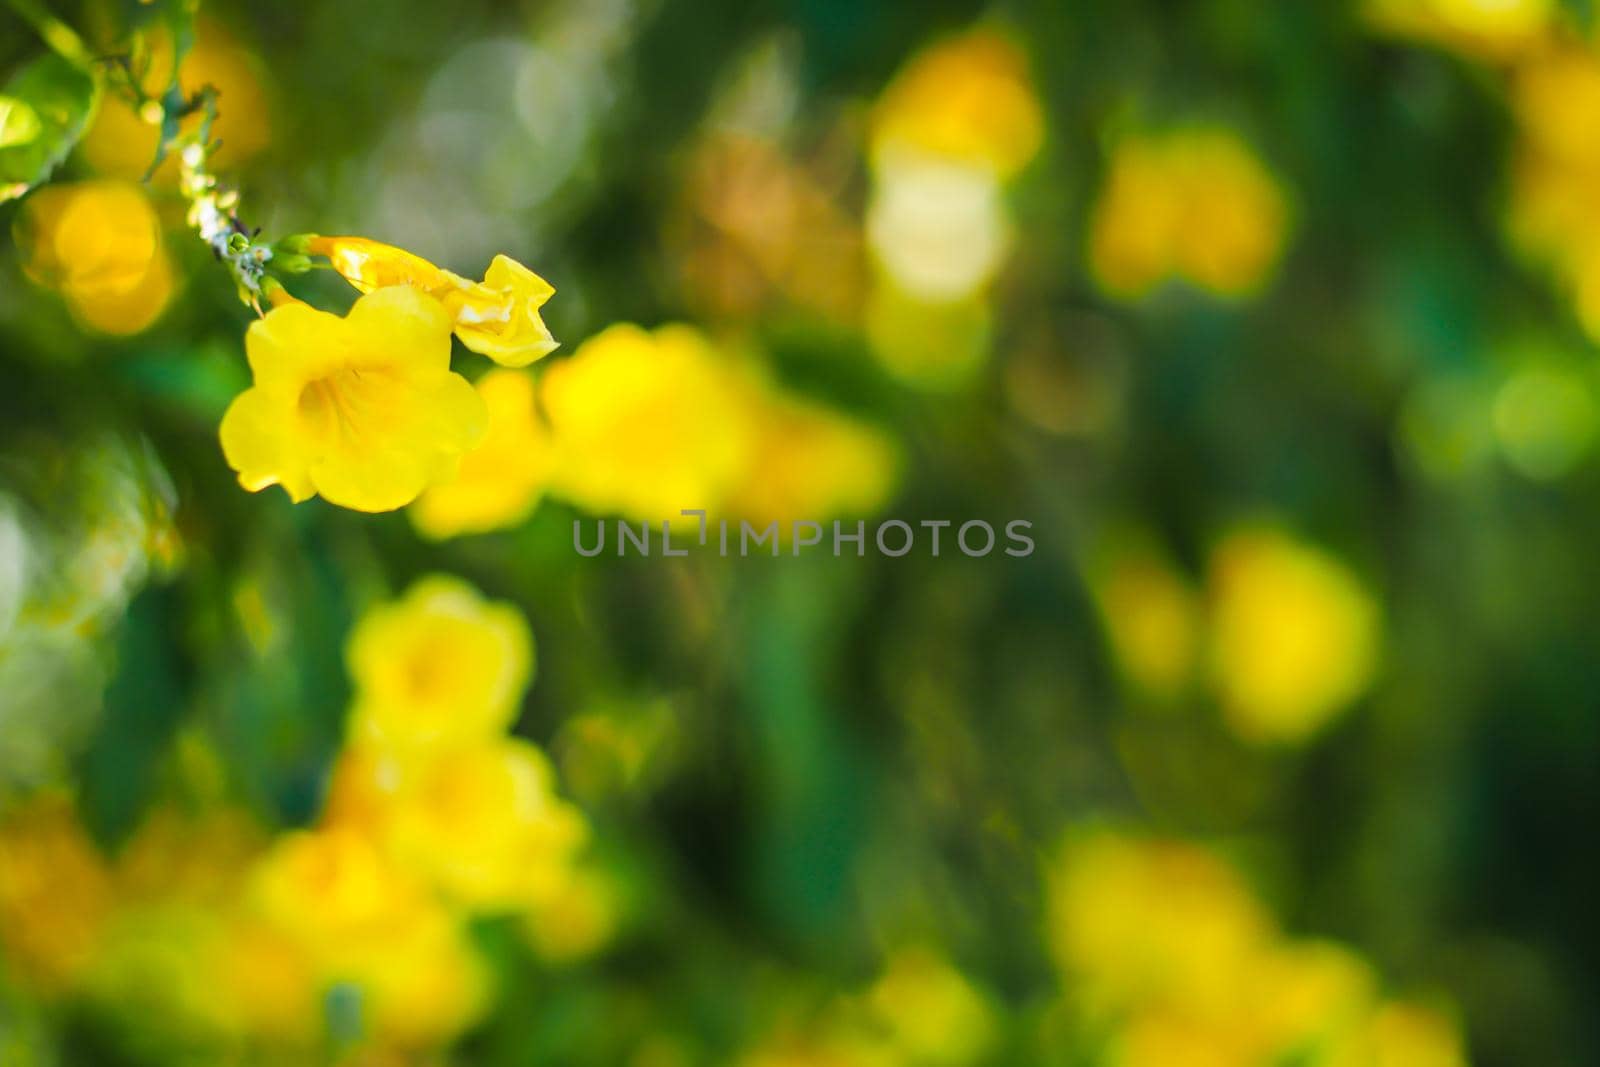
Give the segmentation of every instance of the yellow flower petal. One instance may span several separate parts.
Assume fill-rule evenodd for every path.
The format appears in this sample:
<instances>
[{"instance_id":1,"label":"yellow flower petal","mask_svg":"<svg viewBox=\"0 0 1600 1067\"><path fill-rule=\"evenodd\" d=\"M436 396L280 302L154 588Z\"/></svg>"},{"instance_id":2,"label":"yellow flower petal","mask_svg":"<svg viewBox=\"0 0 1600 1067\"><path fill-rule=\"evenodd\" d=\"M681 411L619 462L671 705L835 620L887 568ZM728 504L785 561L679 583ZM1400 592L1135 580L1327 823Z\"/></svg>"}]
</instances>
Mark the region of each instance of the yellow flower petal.
<instances>
[{"instance_id":1,"label":"yellow flower petal","mask_svg":"<svg viewBox=\"0 0 1600 1067\"><path fill-rule=\"evenodd\" d=\"M489 428L482 443L464 457L455 479L431 486L408 511L415 527L427 538L442 539L468 533L479 533L511 526L525 518L535 507L554 469L553 445L536 409L535 385L529 374L507 369L496 369L483 376L475 386L488 411Z\"/></svg>"},{"instance_id":2,"label":"yellow flower petal","mask_svg":"<svg viewBox=\"0 0 1600 1067\"><path fill-rule=\"evenodd\" d=\"M523 367L554 351L558 346L537 310L555 293L550 284L523 265L504 255L496 255L481 284L457 293L449 303L455 312L456 332L466 347L506 367Z\"/></svg>"}]
</instances>

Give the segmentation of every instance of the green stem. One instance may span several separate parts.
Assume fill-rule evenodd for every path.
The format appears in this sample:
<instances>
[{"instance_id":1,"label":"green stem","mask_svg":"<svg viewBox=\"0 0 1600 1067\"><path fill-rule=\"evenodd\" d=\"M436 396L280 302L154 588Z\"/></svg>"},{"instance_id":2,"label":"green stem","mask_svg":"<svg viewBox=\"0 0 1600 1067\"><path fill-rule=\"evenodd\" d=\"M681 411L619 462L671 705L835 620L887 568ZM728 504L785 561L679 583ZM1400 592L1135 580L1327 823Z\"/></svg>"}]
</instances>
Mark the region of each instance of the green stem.
<instances>
[{"instance_id":1,"label":"green stem","mask_svg":"<svg viewBox=\"0 0 1600 1067\"><path fill-rule=\"evenodd\" d=\"M93 73L94 57L82 38L68 25L56 16L37 0L6 0L10 7L33 28L50 48L63 58L85 72Z\"/></svg>"}]
</instances>

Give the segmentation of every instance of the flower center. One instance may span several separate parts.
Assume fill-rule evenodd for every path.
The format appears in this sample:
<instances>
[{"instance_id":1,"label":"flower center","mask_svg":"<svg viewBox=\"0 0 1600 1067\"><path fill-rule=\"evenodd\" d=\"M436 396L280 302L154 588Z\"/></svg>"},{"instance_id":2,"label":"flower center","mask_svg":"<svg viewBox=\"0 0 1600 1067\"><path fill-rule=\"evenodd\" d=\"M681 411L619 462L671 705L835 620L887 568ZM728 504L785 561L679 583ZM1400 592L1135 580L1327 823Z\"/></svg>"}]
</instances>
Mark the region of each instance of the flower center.
<instances>
[{"instance_id":1,"label":"flower center","mask_svg":"<svg viewBox=\"0 0 1600 1067\"><path fill-rule=\"evenodd\" d=\"M380 427L382 417L383 371L346 368L307 383L302 389L298 399L298 412L310 431L326 439L341 438L352 440L361 438Z\"/></svg>"}]
</instances>

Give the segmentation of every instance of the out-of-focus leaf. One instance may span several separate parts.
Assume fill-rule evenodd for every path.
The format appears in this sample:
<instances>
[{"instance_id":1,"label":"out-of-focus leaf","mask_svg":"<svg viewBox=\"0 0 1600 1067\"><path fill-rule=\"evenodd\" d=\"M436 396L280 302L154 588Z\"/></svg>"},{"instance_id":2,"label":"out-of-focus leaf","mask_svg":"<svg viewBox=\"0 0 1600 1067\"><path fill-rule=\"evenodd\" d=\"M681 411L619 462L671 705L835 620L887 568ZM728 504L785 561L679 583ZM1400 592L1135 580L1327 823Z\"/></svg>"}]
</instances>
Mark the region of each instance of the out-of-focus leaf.
<instances>
[{"instance_id":1,"label":"out-of-focus leaf","mask_svg":"<svg viewBox=\"0 0 1600 1067\"><path fill-rule=\"evenodd\" d=\"M22 67L7 83L0 104L0 202L18 197L47 177L63 161L87 127L99 98L94 78L58 55L48 54ZM10 118L18 104L27 110L36 126L31 136L19 139L13 135L12 124L28 120Z\"/></svg>"},{"instance_id":2,"label":"out-of-focus leaf","mask_svg":"<svg viewBox=\"0 0 1600 1067\"><path fill-rule=\"evenodd\" d=\"M42 128L37 112L24 100L8 96L0 96L0 149L28 144L38 137Z\"/></svg>"}]
</instances>

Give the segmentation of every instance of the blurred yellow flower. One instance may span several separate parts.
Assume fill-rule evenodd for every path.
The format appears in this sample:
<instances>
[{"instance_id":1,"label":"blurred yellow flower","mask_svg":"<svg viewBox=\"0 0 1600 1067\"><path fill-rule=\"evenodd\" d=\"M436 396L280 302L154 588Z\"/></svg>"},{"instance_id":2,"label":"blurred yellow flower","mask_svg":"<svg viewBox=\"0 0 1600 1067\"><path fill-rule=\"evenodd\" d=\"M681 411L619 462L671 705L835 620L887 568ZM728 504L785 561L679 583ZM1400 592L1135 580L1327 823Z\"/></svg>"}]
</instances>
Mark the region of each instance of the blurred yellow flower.
<instances>
[{"instance_id":1,"label":"blurred yellow flower","mask_svg":"<svg viewBox=\"0 0 1600 1067\"><path fill-rule=\"evenodd\" d=\"M1186 1009L1205 1009L1232 995L1232 983L1248 971L1273 937L1272 924L1232 868L1201 848L1176 842L1148 841L1095 830L1069 842L1051 875L1048 905L1050 943L1062 968L1080 984L1085 1004L1093 1012L1117 1011L1145 1002L1181 1005Z\"/></svg>"},{"instance_id":2,"label":"blurred yellow flower","mask_svg":"<svg viewBox=\"0 0 1600 1067\"><path fill-rule=\"evenodd\" d=\"M35 282L60 290L76 320L100 332L122 335L140 332L155 322L165 307L173 289L172 271L162 240L160 222L144 191L137 184L103 180L45 186L27 199L17 226L18 240L25 253L24 269Z\"/></svg>"},{"instance_id":3,"label":"blurred yellow flower","mask_svg":"<svg viewBox=\"0 0 1600 1067\"><path fill-rule=\"evenodd\" d=\"M419 579L400 600L371 609L360 621L348 641L346 660L357 690L352 711L352 736L408 749L481 742L500 734L513 720L533 672L533 638L521 613L509 604L488 602L460 579L438 575Z\"/></svg>"},{"instance_id":4,"label":"blurred yellow flower","mask_svg":"<svg viewBox=\"0 0 1600 1067\"><path fill-rule=\"evenodd\" d=\"M1332 556L1267 527L1244 527L1229 534L1212 552L1209 576L1212 629L1212 670L1226 721L1239 736L1255 742L1299 743L1338 715L1366 689L1374 673L1379 647L1379 616L1376 604L1354 575Z\"/></svg>"},{"instance_id":5,"label":"blurred yellow flower","mask_svg":"<svg viewBox=\"0 0 1600 1067\"><path fill-rule=\"evenodd\" d=\"M727 513L759 524L777 520L782 529L797 520L819 521L830 516L868 514L881 509L892 491L898 474L899 454L892 440L869 425L814 404L780 394L765 382L749 383L753 438L744 476L731 489L726 505Z\"/></svg>"},{"instance_id":6,"label":"blurred yellow flower","mask_svg":"<svg viewBox=\"0 0 1600 1067\"><path fill-rule=\"evenodd\" d=\"M486 975L451 914L390 861L372 841L356 830L338 827L285 834L262 860L255 874L251 900L260 918L293 940L313 961L318 987L324 992L341 986L359 993L363 1026L379 1038L422 1047L446 1041L474 1020L486 1002Z\"/></svg>"},{"instance_id":7,"label":"blurred yellow flower","mask_svg":"<svg viewBox=\"0 0 1600 1067\"><path fill-rule=\"evenodd\" d=\"M7 812L0 822L0 951L0 972L11 980L44 993L60 993L70 990L93 962L103 927L114 902L109 876L101 856L77 818L73 805L62 797L46 794Z\"/></svg>"},{"instance_id":8,"label":"blurred yellow flower","mask_svg":"<svg viewBox=\"0 0 1600 1067\"><path fill-rule=\"evenodd\" d=\"M983 165L1003 178L1017 172L1035 156L1043 139L1044 120L1023 52L1010 37L994 29L978 28L947 39L925 49L908 64L882 94L872 117L871 140L875 160L907 151Z\"/></svg>"},{"instance_id":9,"label":"blurred yellow flower","mask_svg":"<svg viewBox=\"0 0 1600 1067\"><path fill-rule=\"evenodd\" d=\"M229 915L200 964L224 1025L239 1035L295 1045L307 1045L320 1034L322 998L312 956L302 943L272 924L250 915Z\"/></svg>"},{"instance_id":10,"label":"blurred yellow flower","mask_svg":"<svg viewBox=\"0 0 1600 1067\"><path fill-rule=\"evenodd\" d=\"M1430 42L1471 55L1493 59L1510 58L1546 41L1554 32L1561 14L1559 0L1365 0L1365 15L1379 30L1398 36Z\"/></svg>"},{"instance_id":11,"label":"blurred yellow flower","mask_svg":"<svg viewBox=\"0 0 1600 1067\"><path fill-rule=\"evenodd\" d=\"M1070 839L1050 878L1049 918L1052 940L1073 994L1092 1023L1111 1033L1109 1063L1124 1067L1257 1067L1292 1062L1324 1067L1393 1064L1463 1067L1459 1034L1443 1017L1381 999L1375 974L1360 956L1335 944L1285 939L1229 865L1199 846L1096 831Z\"/></svg>"},{"instance_id":12,"label":"blurred yellow flower","mask_svg":"<svg viewBox=\"0 0 1600 1067\"><path fill-rule=\"evenodd\" d=\"M588 510L643 520L678 519L683 508L716 508L747 470L752 431L749 408L727 362L698 330L685 326L665 326L651 333L632 325L616 325L583 343L572 357L548 368L540 391L558 454L552 485L562 496Z\"/></svg>"},{"instance_id":13,"label":"blurred yellow flower","mask_svg":"<svg viewBox=\"0 0 1600 1067\"><path fill-rule=\"evenodd\" d=\"M1518 66L1512 86L1512 101L1519 137L1515 152L1507 226L1513 239L1527 254L1546 263L1573 301L1580 321L1591 337L1600 339L1600 205L1591 193L1600 179L1600 136L1589 119L1595 106L1600 106L1600 57L1586 47L1562 47L1543 51Z\"/></svg>"},{"instance_id":14,"label":"blurred yellow flower","mask_svg":"<svg viewBox=\"0 0 1600 1067\"><path fill-rule=\"evenodd\" d=\"M1573 46L1547 50L1515 68L1511 85L1511 104L1521 142L1529 149L1565 163L1600 165L1600 132L1590 120L1600 104L1600 59L1591 48Z\"/></svg>"},{"instance_id":15,"label":"blurred yellow flower","mask_svg":"<svg viewBox=\"0 0 1600 1067\"><path fill-rule=\"evenodd\" d=\"M439 304L411 288L396 286L360 297L345 319L296 302L276 308L250 326L246 342L255 385L236 398L224 416L220 433L223 449L242 486L253 491L280 484L297 503L319 492L329 502L361 511L388 511L412 502L428 485L453 478L461 456L481 439L488 423L483 401L464 378L450 371L449 319Z\"/></svg>"},{"instance_id":16,"label":"blurred yellow flower","mask_svg":"<svg viewBox=\"0 0 1600 1067\"><path fill-rule=\"evenodd\" d=\"M1114 535L1114 543L1102 550L1091 566L1091 583L1114 659L1126 678L1145 695L1164 700L1176 699L1192 681L1201 641L1200 604L1190 585L1154 547L1143 543L1139 536L1125 531Z\"/></svg>"},{"instance_id":17,"label":"blurred yellow flower","mask_svg":"<svg viewBox=\"0 0 1600 1067\"><path fill-rule=\"evenodd\" d=\"M556 892L568 879L574 852L584 839L587 826L577 810L556 796L553 773L543 753L526 740L495 738L438 751L397 754L377 750L347 752L338 777L345 803L335 812L368 820L369 828L398 865L438 889L447 900L477 910L514 910ZM348 802L359 794L360 804Z\"/></svg>"},{"instance_id":18,"label":"blurred yellow flower","mask_svg":"<svg viewBox=\"0 0 1600 1067\"><path fill-rule=\"evenodd\" d=\"M553 473L555 452L538 410L533 379L519 371L496 369L482 376L475 385L488 413L488 430L481 443L464 456L455 479L430 486L408 510L413 524L425 537L440 540L464 534L481 533L516 525L533 512Z\"/></svg>"},{"instance_id":19,"label":"blurred yellow flower","mask_svg":"<svg viewBox=\"0 0 1600 1067\"><path fill-rule=\"evenodd\" d=\"M893 1045L912 1063L960 1066L977 1061L989 1050L997 1033L993 1009L985 996L948 962L925 947L898 950L890 959L885 972L867 993L866 1000L876 1019L884 1026Z\"/></svg>"},{"instance_id":20,"label":"blurred yellow flower","mask_svg":"<svg viewBox=\"0 0 1600 1067\"><path fill-rule=\"evenodd\" d=\"M1280 184L1236 133L1222 128L1193 127L1164 133L1127 136L1115 147L1104 186L1090 219L1089 258L1096 280L1111 295L1128 298L1141 296L1175 276L1225 298L1250 295L1268 279L1280 256L1288 224L1288 205Z\"/></svg>"},{"instance_id":21,"label":"blurred yellow flower","mask_svg":"<svg viewBox=\"0 0 1600 1067\"><path fill-rule=\"evenodd\" d=\"M540 894L525 916L525 930L535 951L545 960L556 963L566 963L590 956L612 939L621 920L622 904L614 881L590 867L576 866L561 881Z\"/></svg>"},{"instance_id":22,"label":"blurred yellow flower","mask_svg":"<svg viewBox=\"0 0 1600 1067\"><path fill-rule=\"evenodd\" d=\"M222 25L204 16L196 21L195 42L183 60L178 76L184 92L192 93L209 84L218 91L219 109L211 133L219 145L212 161L221 168L233 168L260 153L271 141L271 119L259 61ZM141 179L154 161L159 137L158 125L140 116L131 104L116 94L104 93L93 122L79 146L88 165L102 173L131 180ZM159 25L146 34L147 60L142 89L155 97L165 91L172 67L172 40L165 27ZM176 183L178 167L171 158L157 171L157 181ZM200 120L198 115L185 120L184 130L192 129Z\"/></svg>"},{"instance_id":23,"label":"blurred yellow flower","mask_svg":"<svg viewBox=\"0 0 1600 1067\"><path fill-rule=\"evenodd\" d=\"M1464 1067L1467 1061L1459 1029L1450 1019L1435 1011L1415 1004L1393 1003L1380 1008L1363 1030L1328 1058L1328 1067Z\"/></svg>"},{"instance_id":24,"label":"blurred yellow flower","mask_svg":"<svg viewBox=\"0 0 1600 1067\"><path fill-rule=\"evenodd\" d=\"M476 284L401 248L364 238L312 236L304 241L307 252L328 258L333 268L362 293L397 285L411 286L441 302L449 313L454 331L468 348L508 367L523 367L554 351L558 346L538 312L555 291L544 279L508 256L496 255L482 281Z\"/></svg>"},{"instance_id":25,"label":"blurred yellow flower","mask_svg":"<svg viewBox=\"0 0 1600 1067\"><path fill-rule=\"evenodd\" d=\"M944 390L956 389L970 382L983 364L989 349L993 316L986 302L978 296L954 302L927 301L918 298L891 284L875 287L866 309L866 327L876 358L896 378L919 387Z\"/></svg>"}]
</instances>

